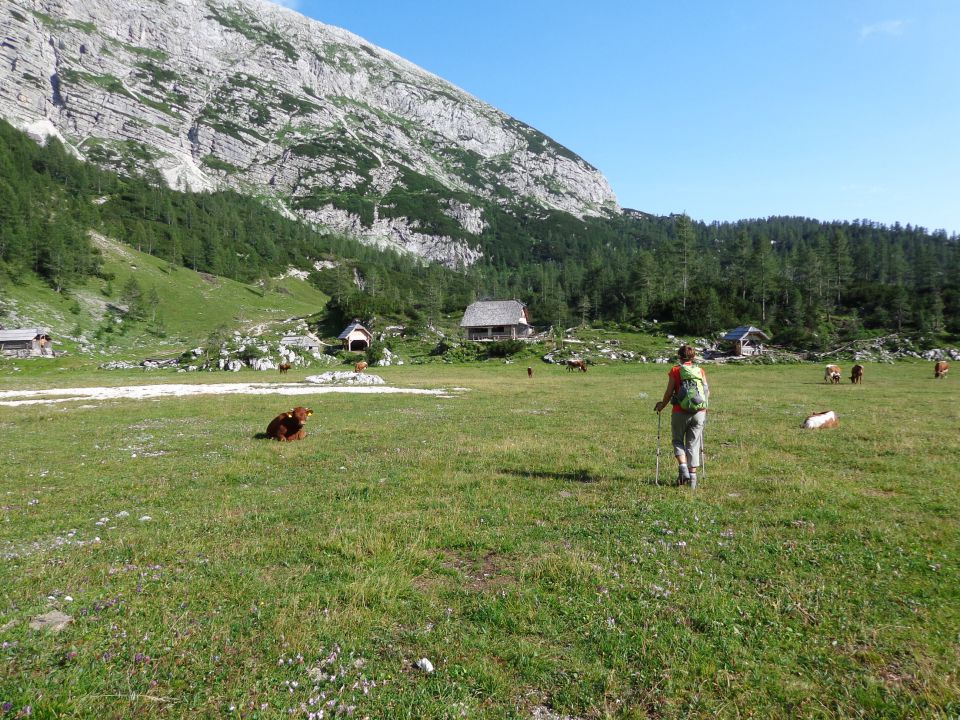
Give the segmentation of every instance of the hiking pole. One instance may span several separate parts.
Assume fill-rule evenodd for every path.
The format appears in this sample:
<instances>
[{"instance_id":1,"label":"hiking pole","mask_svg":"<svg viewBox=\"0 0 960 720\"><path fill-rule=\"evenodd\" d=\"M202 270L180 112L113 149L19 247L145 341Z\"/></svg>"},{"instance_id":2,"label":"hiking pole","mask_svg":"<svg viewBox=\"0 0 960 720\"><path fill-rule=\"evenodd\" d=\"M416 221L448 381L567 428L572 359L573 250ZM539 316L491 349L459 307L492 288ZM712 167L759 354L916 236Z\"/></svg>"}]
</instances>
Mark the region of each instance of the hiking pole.
<instances>
[{"instance_id":1,"label":"hiking pole","mask_svg":"<svg viewBox=\"0 0 960 720\"><path fill-rule=\"evenodd\" d=\"M700 457L702 476L705 481L706 479L705 449L705 431L701 435Z\"/></svg>"},{"instance_id":2,"label":"hiking pole","mask_svg":"<svg viewBox=\"0 0 960 720\"><path fill-rule=\"evenodd\" d=\"M661 460L661 411L658 411L657 436L656 461L656 467L655 484L659 487L660 458Z\"/></svg>"}]
</instances>

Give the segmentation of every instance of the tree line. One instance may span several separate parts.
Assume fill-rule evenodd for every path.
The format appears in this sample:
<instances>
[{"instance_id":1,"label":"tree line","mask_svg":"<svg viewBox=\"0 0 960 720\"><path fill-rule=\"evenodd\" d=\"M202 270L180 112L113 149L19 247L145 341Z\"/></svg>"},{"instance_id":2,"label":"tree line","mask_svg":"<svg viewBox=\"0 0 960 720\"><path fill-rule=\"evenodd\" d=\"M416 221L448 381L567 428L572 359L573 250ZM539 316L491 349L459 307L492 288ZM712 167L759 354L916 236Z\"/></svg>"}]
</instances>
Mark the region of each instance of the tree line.
<instances>
[{"instance_id":1,"label":"tree line","mask_svg":"<svg viewBox=\"0 0 960 720\"><path fill-rule=\"evenodd\" d=\"M960 243L958 236L909 225L887 226L867 221L825 222L799 217L776 217L720 223L695 222L685 215L661 217L629 212L613 218L584 219L532 206L508 212L501 208L484 213L488 224L478 240L485 257L469 269L456 271L393 252L379 250L339 234L322 232L284 216L255 199L231 192L181 193L164 187L158 178L121 176L76 159L55 139L42 147L0 120L0 266L9 281L28 271L61 292L101 272L100 257L88 238L92 229L177 265L249 282L271 277L291 266L308 268L315 259L334 259L334 268L310 276L332 298L326 310L331 327L351 318L431 324L462 311L472 300L516 298L526 303L537 326L603 322L637 325L654 318L680 332L704 335L742 324L759 325L785 344L817 347L835 338L889 330L960 334Z\"/></svg>"}]
</instances>

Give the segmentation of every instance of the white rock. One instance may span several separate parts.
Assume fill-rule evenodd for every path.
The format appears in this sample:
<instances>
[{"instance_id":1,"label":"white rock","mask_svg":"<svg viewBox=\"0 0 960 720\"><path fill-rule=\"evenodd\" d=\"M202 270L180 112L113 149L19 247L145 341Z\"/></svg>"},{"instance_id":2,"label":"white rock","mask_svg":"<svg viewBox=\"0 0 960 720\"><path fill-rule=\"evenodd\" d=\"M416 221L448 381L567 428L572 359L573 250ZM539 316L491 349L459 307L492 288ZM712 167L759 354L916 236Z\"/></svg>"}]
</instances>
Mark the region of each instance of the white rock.
<instances>
[{"instance_id":1,"label":"white rock","mask_svg":"<svg viewBox=\"0 0 960 720\"><path fill-rule=\"evenodd\" d=\"M426 658L422 658L416 662L416 667L428 674L434 672L434 667L430 660Z\"/></svg>"}]
</instances>

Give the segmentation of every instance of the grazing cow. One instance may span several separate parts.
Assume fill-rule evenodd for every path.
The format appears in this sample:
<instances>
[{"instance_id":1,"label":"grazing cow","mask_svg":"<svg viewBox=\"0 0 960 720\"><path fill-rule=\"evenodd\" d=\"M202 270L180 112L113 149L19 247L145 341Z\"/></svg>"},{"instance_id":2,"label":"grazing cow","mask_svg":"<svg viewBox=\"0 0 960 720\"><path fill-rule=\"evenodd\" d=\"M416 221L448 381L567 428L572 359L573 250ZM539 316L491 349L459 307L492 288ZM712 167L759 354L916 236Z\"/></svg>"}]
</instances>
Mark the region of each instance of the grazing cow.
<instances>
[{"instance_id":1,"label":"grazing cow","mask_svg":"<svg viewBox=\"0 0 960 720\"><path fill-rule=\"evenodd\" d=\"M825 382L833 384L839 384L841 380L841 376L842 370L838 365L828 364L825 369Z\"/></svg>"},{"instance_id":2,"label":"grazing cow","mask_svg":"<svg viewBox=\"0 0 960 720\"><path fill-rule=\"evenodd\" d=\"M949 370L949 364L946 360L942 360L935 363L934 371L934 375L935 379L945 378Z\"/></svg>"},{"instance_id":3,"label":"grazing cow","mask_svg":"<svg viewBox=\"0 0 960 720\"><path fill-rule=\"evenodd\" d=\"M834 428L839 427L839 419L834 411L829 410L814 414L806 418L802 425L803 429L817 429Z\"/></svg>"},{"instance_id":4,"label":"grazing cow","mask_svg":"<svg viewBox=\"0 0 960 720\"><path fill-rule=\"evenodd\" d=\"M293 366L289 363L281 363L278 367L280 374L284 374L289 371L292 367Z\"/></svg>"},{"instance_id":5,"label":"grazing cow","mask_svg":"<svg viewBox=\"0 0 960 720\"><path fill-rule=\"evenodd\" d=\"M355 364L354 371L356 373L361 373L368 367L368 363L365 361L360 361Z\"/></svg>"},{"instance_id":6,"label":"grazing cow","mask_svg":"<svg viewBox=\"0 0 960 720\"><path fill-rule=\"evenodd\" d=\"M568 371L572 372L578 370L583 372L587 372L587 365L585 361L581 359L568 359L566 363Z\"/></svg>"},{"instance_id":7,"label":"grazing cow","mask_svg":"<svg viewBox=\"0 0 960 720\"><path fill-rule=\"evenodd\" d=\"M533 376L533 368L528 366L527 369L528 378Z\"/></svg>"},{"instance_id":8,"label":"grazing cow","mask_svg":"<svg viewBox=\"0 0 960 720\"><path fill-rule=\"evenodd\" d=\"M850 379L852 384L862 384L863 377L864 373L864 366L857 364L852 367Z\"/></svg>"},{"instance_id":9,"label":"grazing cow","mask_svg":"<svg viewBox=\"0 0 960 720\"><path fill-rule=\"evenodd\" d=\"M282 413L272 420L268 426L266 432L268 437L282 442L300 440L306 437L304 426L308 417L313 414L312 410L299 406L288 412Z\"/></svg>"}]
</instances>

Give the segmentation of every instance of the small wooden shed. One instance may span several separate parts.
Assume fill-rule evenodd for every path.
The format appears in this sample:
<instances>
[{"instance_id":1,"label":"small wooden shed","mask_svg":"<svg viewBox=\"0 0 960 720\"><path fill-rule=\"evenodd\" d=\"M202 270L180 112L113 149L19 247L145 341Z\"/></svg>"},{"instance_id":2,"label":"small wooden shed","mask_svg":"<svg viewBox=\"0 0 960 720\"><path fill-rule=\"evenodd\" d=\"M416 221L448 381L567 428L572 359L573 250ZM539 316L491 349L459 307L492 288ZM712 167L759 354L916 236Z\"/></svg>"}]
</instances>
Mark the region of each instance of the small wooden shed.
<instances>
[{"instance_id":1,"label":"small wooden shed","mask_svg":"<svg viewBox=\"0 0 960 720\"><path fill-rule=\"evenodd\" d=\"M758 328L751 326L740 326L726 333L721 339L725 343L731 344L731 353L736 356L751 356L763 353L763 341L769 341L771 338Z\"/></svg>"},{"instance_id":2,"label":"small wooden shed","mask_svg":"<svg viewBox=\"0 0 960 720\"><path fill-rule=\"evenodd\" d=\"M344 329L338 337L343 343L344 349L351 351L360 351L365 350L370 347L372 340L372 333L363 326L358 321L354 321Z\"/></svg>"},{"instance_id":3,"label":"small wooden shed","mask_svg":"<svg viewBox=\"0 0 960 720\"><path fill-rule=\"evenodd\" d=\"M53 343L48 329L34 327L30 328L6 329L0 330L0 354L7 356L20 357L54 356Z\"/></svg>"}]
</instances>

